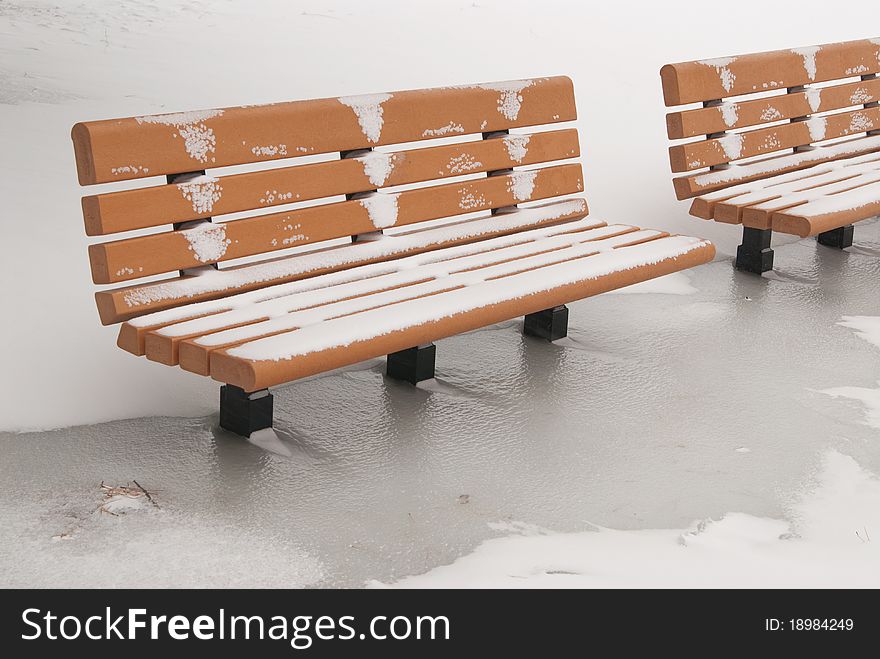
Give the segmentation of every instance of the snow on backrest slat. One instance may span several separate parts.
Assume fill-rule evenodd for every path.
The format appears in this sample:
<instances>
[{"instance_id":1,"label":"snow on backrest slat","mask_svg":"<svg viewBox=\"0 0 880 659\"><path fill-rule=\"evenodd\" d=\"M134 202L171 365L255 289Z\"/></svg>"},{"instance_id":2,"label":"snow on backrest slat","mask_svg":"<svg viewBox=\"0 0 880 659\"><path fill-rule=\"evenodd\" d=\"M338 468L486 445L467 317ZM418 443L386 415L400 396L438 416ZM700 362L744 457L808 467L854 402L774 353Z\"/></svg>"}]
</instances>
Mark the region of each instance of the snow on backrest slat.
<instances>
[{"instance_id":1,"label":"snow on backrest slat","mask_svg":"<svg viewBox=\"0 0 880 659\"><path fill-rule=\"evenodd\" d=\"M880 72L880 38L876 38L814 46L678 63L664 66L661 71L665 104L671 106L720 99L776 89L783 89Z\"/></svg>"},{"instance_id":2,"label":"snow on backrest slat","mask_svg":"<svg viewBox=\"0 0 880 659\"><path fill-rule=\"evenodd\" d=\"M576 129L569 128L530 134L505 135L496 139L476 140L398 151L371 151L358 156L322 162L301 164L294 160L292 165L222 176L202 175L169 184L111 192L83 197L83 208L87 235L97 236L306 201L464 175L538 164L580 156Z\"/></svg>"},{"instance_id":3,"label":"snow on backrest slat","mask_svg":"<svg viewBox=\"0 0 880 659\"><path fill-rule=\"evenodd\" d=\"M512 128L575 120L576 114L572 81L565 76L554 77L270 104L76 123L72 131L79 179L82 185L202 170L208 168L267 161L300 155L347 151L454 135L499 131Z\"/></svg>"}]
</instances>

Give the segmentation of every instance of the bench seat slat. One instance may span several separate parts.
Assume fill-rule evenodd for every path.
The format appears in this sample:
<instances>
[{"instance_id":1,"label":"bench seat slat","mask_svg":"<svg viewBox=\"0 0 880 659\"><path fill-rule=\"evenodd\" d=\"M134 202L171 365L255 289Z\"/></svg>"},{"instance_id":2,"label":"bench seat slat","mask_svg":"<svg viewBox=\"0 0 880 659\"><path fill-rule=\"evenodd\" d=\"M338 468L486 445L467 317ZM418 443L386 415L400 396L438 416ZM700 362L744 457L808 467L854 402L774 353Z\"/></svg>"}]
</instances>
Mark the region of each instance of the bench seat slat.
<instances>
[{"instance_id":1,"label":"bench seat slat","mask_svg":"<svg viewBox=\"0 0 880 659\"><path fill-rule=\"evenodd\" d=\"M847 159L837 160L807 169L732 187L696 198L693 205L702 215L717 221L738 224L757 229L768 229L806 237L876 215L880 196L880 154L875 153Z\"/></svg>"},{"instance_id":2,"label":"bench seat slat","mask_svg":"<svg viewBox=\"0 0 880 659\"><path fill-rule=\"evenodd\" d=\"M704 193L721 190L730 186L758 180L810 167L854 155L872 153L880 151L880 135L857 138L828 145L821 145L809 151L779 155L756 161L733 165L727 169L673 178L677 198L681 200L691 198Z\"/></svg>"},{"instance_id":3,"label":"bench seat slat","mask_svg":"<svg viewBox=\"0 0 880 659\"><path fill-rule=\"evenodd\" d=\"M772 214L772 226L774 230L804 237L811 236L859 221L880 215L880 181L875 181L843 191L810 200L806 203Z\"/></svg>"},{"instance_id":4,"label":"bench seat slat","mask_svg":"<svg viewBox=\"0 0 880 659\"><path fill-rule=\"evenodd\" d=\"M359 157L216 177L202 176L190 181L86 196L82 203L87 235L95 236L145 228L344 194L352 194L386 187L579 157L578 137L575 128L538 133L511 135L492 139L393 152L376 152Z\"/></svg>"},{"instance_id":5,"label":"bench seat slat","mask_svg":"<svg viewBox=\"0 0 880 659\"><path fill-rule=\"evenodd\" d=\"M737 133L731 133L723 137L669 146L670 161L673 172L685 172L726 163L743 158L749 158L828 140L871 131L880 126L880 107L847 111L802 121Z\"/></svg>"},{"instance_id":6,"label":"bench seat slat","mask_svg":"<svg viewBox=\"0 0 880 659\"><path fill-rule=\"evenodd\" d=\"M714 247L702 240L677 236L661 238L597 253L586 245L570 248L570 258L484 280L480 278L452 290L335 318L214 352L209 359L212 378L252 391L365 360L575 300L704 263L714 256Z\"/></svg>"},{"instance_id":7,"label":"bench seat slat","mask_svg":"<svg viewBox=\"0 0 880 659\"><path fill-rule=\"evenodd\" d=\"M798 181L776 185L767 185L745 194L741 194L717 203L713 209L713 220L731 223L741 223L754 228L769 228L769 214L776 210L812 199L818 198L826 194L831 194L872 181L880 175L880 154L873 159L862 163L842 167L838 166L825 173L802 178ZM841 164L846 161L834 161Z\"/></svg>"},{"instance_id":8,"label":"bench seat slat","mask_svg":"<svg viewBox=\"0 0 880 659\"><path fill-rule=\"evenodd\" d=\"M157 282L125 287L96 293L96 299L102 323L106 325L128 320L149 313L263 288L270 285L294 281L370 263L383 262L403 256L507 234L585 216L589 213L584 199L571 199L484 218L463 221L441 227L418 229L376 241L359 243L288 256L255 264L249 264L207 273L199 276L180 276Z\"/></svg>"},{"instance_id":9,"label":"bench seat slat","mask_svg":"<svg viewBox=\"0 0 880 659\"><path fill-rule=\"evenodd\" d=\"M377 230L512 205L525 201L545 199L583 191L583 184L580 163L516 172L505 175L391 193L380 192L367 199L346 201L220 223L204 223L199 227L89 245L89 253L94 283L112 283L244 257Z\"/></svg>"},{"instance_id":10,"label":"bench seat slat","mask_svg":"<svg viewBox=\"0 0 880 659\"><path fill-rule=\"evenodd\" d=\"M576 120L576 114L572 81L565 76L525 80L292 102L78 123L72 130L79 180L82 185L196 171L209 168L274 160L293 156L343 151L457 135L471 134Z\"/></svg>"},{"instance_id":11,"label":"bench seat slat","mask_svg":"<svg viewBox=\"0 0 880 659\"><path fill-rule=\"evenodd\" d=\"M207 353L221 344L229 344L298 327L300 323L314 321L316 315L327 317L345 314L379 305L382 298L401 299L434 293L456 286L454 282L472 276L473 269L491 267L508 270L524 259L547 252L554 252L575 244L591 241L601 241L637 231L635 227L617 225L597 227L593 222L583 220L558 224L550 230L533 232L533 239L506 246L498 246L502 239L478 242L468 254L443 258L443 252L456 252L456 247L433 254L431 259L421 264L419 257L408 257L398 264L394 272L275 298L220 313L162 327L147 332L145 350L147 358L171 365L178 362L178 344L183 340L192 339L190 348L200 351L200 370L194 371L207 375ZM370 265L362 269L368 276Z\"/></svg>"}]
</instances>

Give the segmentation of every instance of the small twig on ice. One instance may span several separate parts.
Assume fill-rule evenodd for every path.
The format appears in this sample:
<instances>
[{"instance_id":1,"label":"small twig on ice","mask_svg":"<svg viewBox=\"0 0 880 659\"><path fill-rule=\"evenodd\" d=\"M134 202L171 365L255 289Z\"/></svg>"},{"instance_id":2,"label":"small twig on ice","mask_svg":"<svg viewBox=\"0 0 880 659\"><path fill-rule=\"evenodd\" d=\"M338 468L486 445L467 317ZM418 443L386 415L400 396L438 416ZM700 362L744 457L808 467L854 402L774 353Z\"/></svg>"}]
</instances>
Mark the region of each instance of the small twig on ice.
<instances>
[{"instance_id":1,"label":"small twig on ice","mask_svg":"<svg viewBox=\"0 0 880 659\"><path fill-rule=\"evenodd\" d=\"M147 490L142 486L135 480L133 479L133 483L141 490L151 504L158 509L159 507L157 503L153 499Z\"/></svg>"}]
</instances>

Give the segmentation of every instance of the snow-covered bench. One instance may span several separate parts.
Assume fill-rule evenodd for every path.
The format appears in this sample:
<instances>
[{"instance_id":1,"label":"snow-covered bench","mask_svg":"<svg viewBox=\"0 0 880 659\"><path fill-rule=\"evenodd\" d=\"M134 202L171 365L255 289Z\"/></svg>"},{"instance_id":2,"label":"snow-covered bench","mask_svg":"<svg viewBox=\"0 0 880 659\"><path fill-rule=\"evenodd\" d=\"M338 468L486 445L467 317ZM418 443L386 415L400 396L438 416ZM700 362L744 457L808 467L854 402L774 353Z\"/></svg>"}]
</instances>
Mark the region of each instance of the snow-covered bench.
<instances>
[{"instance_id":1,"label":"snow-covered bench","mask_svg":"<svg viewBox=\"0 0 880 659\"><path fill-rule=\"evenodd\" d=\"M122 323L117 345L134 354L213 378L228 385L221 388L221 426L244 435L271 425L272 399L267 387L388 354L388 375L414 382L434 376L434 341L525 314L525 332L552 340L566 334L567 312L564 303L697 265L713 258L715 248L707 241L589 219L583 189L577 130L571 128L510 134L508 129L574 121L576 116L572 83L566 76L538 79L77 123L72 132L80 183L84 185L166 176L149 187L109 191L83 198L86 232L91 236L137 231L122 238L90 245L89 254L95 284L128 284L95 293L102 323ZM249 211L244 218L214 221L210 218ZM239 167L274 161L277 167Z\"/></svg>"},{"instance_id":2,"label":"snow-covered bench","mask_svg":"<svg viewBox=\"0 0 880 659\"><path fill-rule=\"evenodd\" d=\"M672 172L690 172L673 180L678 199L692 198L691 215L743 226L743 242L737 251L736 267L759 275L773 268L773 254L770 245L772 231L807 237L816 235L820 244L842 249L852 245L853 223L880 214L880 81L880 38L666 65L661 71L665 104L671 106L702 103L702 107L675 110L667 115L668 136L673 140L703 139L672 145L669 150Z\"/></svg>"}]
</instances>

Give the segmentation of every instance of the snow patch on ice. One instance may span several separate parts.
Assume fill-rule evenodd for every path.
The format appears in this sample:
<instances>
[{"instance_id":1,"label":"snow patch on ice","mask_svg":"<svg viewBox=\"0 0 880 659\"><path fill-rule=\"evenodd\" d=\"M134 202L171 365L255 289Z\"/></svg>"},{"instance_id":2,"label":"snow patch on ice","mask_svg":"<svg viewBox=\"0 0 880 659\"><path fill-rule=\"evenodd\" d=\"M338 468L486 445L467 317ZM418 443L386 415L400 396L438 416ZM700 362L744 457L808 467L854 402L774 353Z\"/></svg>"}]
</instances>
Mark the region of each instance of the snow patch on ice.
<instances>
[{"instance_id":1,"label":"snow patch on ice","mask_svg":"<svg viewBox=\"0 0 880 659\"><path fill-rule=\"evenodd\" d=\"M869 540L871 532L880 526L880 481L851 458L830 450L823 458L817 486L786 507L787 520L763 518L741 513L728 513L718 520L708 519L697 522L687 529L621 530L592 526L592 530L576 533L554 533L528 524L506 530L509 535L484 542L472 553L426 573L402 579L390 586L402 588L437 587L445 588L632 587L794 587L878 587L880 574L875 568L880 558L880 544ZM374 581L367 585L381 587L387 585Z\"/></svg>"},{"instance_id":2,"label":"snow patch on ice","mask_svg":"<svg viewBox=\"0 0 880 659\"><path fill-rule=\"evenodd\" d=\"M201 174L178 178L176 184L183 197L192 204L193 211L199 214L208 214L212 212L214 203L220 200L222 191L218 178Z\"/></svg>"},{"instance_id":3,"label":"snow patch on ice","mask_svg":"<svg viewBox=\"0 0 880 659\"><path fill-rule=\"evenodd\" d=\"M815 81L817 71L816 62L816 56L822 47L816 46L809 46L811 47L806 47L791 49L791 52L802 57L803 59L804 68L810 80Z\"/></svg>"},{"instance_id":4,"label":"snow patch on ice","mask_svg":"<svg viewBox=\"0 0 880 659\"><path fill-rule=\"evenodd\" d=\"M855 400L861 403L865 409L865 423L874 428L880 429L880 387L874 389L851 386L844 386L822 390L821 392L835 398L840 397ZM855 330L857 336L880 349L880 316L844 316L838 324L845 327Z\"/></svg>"},{"instance_id":5,"label":"snow patch on ice","mask_svg":"<svg viewBox=\"0 0 880 659\"><path fill-rule=\"evenodd\" d=\"M880 316L844 316L838 324L839 325L855 330L857 336L877 347L880 348Z\"/></svg>"},{"instance_id":6,"label":"snow patch on ice","mask_svg":"<svg viewBox=\"0 0 880 659\"><path fill-rule=\"evenodd\" d=\"M528 153L528 146L530 139L530 135L507 135L502 138L511 160L516 162L521 163Z\"/></svg>"},{"instance_id":7,"label":"snow patch on ice","mask_svg":"<svg viewBox=\"0 0 880 659\"><path fill-rule=\"evenodd\" d=\"M691 295L697 293L698 289L693 286L688 275L682 272L676 272L611 291L606 294L653 294L684 295Z\"/></svg>"},{"instance_id":8,"label":"snow patch on ice","mask_svg":"<svg viewBox=\"0 0 880 659\"><path fill-rule=\"evenodd\" d=\"M518 171L512 172L509 176L508 190L514 197L518 201L525 201L531 198L534 190L536 178L538 174L538 170L530 170L528 171Z\"/></svg>"},{"instance_id":9,"label":"snow patch on ice","mask_svg":"<svg viewBox=\"0 0 880 659\"><path fill-rule=\"evenodd\" d=\"M358 198L359 203L367 210L370 220L377 229L380 229L392 226L397 223L398 213L398 195L390 193L372 192Z\"/></svg>"},{"instance_id":10,"label":"snow patch on ice","mask_svg":"<svg viewBox=\"0 0 880 659\"><path fill-rule=\"evenodd\" d=\"M192 228L177 232L184 237L189 244L189 249L194 253L197 260L204 263L211 263L221 260L232 240L226 239L225 224L215 224L206 221Z\"/></svg>"},{"instance_id":11,"label":"snow patch on ice","mask_svg":"<svg viewBox=\"0 0 880 659\"><path fill-rule=\"evenodd\" d=\"M336 99L342 104L352 109L356 116L362 131L369 141L375 143L379 142L384 122L382 104L392 98L392 94L376 94L340 97Z\"/></svg>"}]
</instances>

